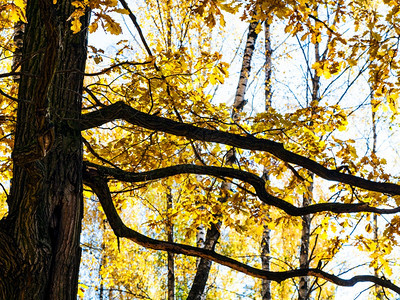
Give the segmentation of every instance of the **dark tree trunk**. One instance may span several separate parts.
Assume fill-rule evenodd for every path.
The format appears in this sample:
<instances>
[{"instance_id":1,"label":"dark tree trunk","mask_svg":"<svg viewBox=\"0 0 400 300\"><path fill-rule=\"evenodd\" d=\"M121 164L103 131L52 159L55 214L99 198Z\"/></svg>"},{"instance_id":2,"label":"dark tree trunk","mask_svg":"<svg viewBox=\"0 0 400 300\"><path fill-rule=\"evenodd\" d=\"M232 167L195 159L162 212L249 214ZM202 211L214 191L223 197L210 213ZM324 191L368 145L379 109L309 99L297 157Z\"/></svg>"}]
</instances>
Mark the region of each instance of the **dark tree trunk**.
<instances>
[{"instance_id":1,"label":"dark tree trunk","mask_svg":"<svg viewBox=\"0 0 400 300\"><path fill-rule=\"evenodd\" d=\"M80 254L79 242L82 214L82 149L80 132L66 126L71 122L80 118L81 110L81 95L86 57L86 31L73 35L67 20L73 10L70 0L60 0L54 5L52 0L28 0L27 5L27 15L28 23L25 28L21 65L23 74L20 79L18 108L13 157L14 164L12 185L8 201L9 209L8 217L0 222L0 299L76 299ZM81 16L82 28L87 28L89 15Z\"/></svg>"},{"instance_id":2,"label":"dark tree trunk","mask_svg":"<svg viewBox=\"0 0 400 300\"><path fill-rule=\"evenodd\" d=\"M205 288L209 274L210 269L212 264L212 261L202 258L201 258L197 268L196 274L190 291L187 300L200 300L205 299L206 294L205 293ZM215 247L220 235L219 228L221 224L211 224L211 228L207 232L204 248L210 250L214 250Z\"/></svg>"}]
</instances>

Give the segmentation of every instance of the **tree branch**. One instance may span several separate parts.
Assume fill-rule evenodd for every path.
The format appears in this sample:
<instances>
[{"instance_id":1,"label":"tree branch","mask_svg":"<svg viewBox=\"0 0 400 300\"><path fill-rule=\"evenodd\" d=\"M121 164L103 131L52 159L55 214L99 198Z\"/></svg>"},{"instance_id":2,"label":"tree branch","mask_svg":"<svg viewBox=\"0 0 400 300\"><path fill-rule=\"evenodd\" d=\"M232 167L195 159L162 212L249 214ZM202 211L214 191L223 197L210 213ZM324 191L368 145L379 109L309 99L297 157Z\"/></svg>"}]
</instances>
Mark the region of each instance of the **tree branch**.
<instances>
[{"instance_id":1,"label":"tree branch","mask_svg":"<svg viewBox=\"0 0 400 300\"><path fill-rule=\"evenodd\" d=\"M126 182L140 182L159 179L181 174L187 174L208 175L218 177L227 177L241 180L248 183L253 186L259 199L266 204L274 206L281 209L291 216L301 216L326 211L338 213L372 212L382 214L392 214L400 212L400 207L389 209L382 209L370 206L366 203L351 204L335 203L323 203L315 204L303 207L297 207L289 203L268 193L265 188L265 181L256 175L248 172L231 168L185 164L168 167L140 173L124 171L120 169L116 169L98 165L87 162L85 164L87 169L94 170L98 173L106 177L111 177L118 180Z\"/></svg>"},{"instance_id":2,"label":"tree branch","mask_svg":"<svg viewBox=\"0 0 400 300\"><path fill-rule=\"evenodd\" d=\"M305 276L311 276L323 279L340 286L353 286L358 283L363 282L371 282L386 288L388 288L400 295L400 288L388 280L369 275L361 275L355 276L350 279L343 279L337 276L330 274L319 269L301 269L279 272L275 272L262 270L252 267L230 258L217 253L215 251L182 244L167 242L150 238L135 231L129 228L123 223L116 210L113 204L111 196L107 183L94 168L90 168L84 171L84 183L89 186L98 197L101 203L108 220L116 236L127 238L144 247L152 249L205 258L240 272L244 273L253 277L275 281L279 283L290 278Z\"/></svg>"},{"instance_id":3,"label":"tree branch","mask_svg":"<svg viewBox=\"0 0 400 300\"><path fill-rule=\"evenodd\" d=\"M138 24L136 16L133 13L125 0L120 0L121 5L122 3L123 8L127 10L128 11L128 15L135 27L138 32L142 42L149 56L152 57L153 55L151 50L144 36L139 24Z\"/></svg>"},{"instance_id":4,"label":"tree branch","mask_svg":"<svg viewBox=\"0 0 400 300\"><path fill-rule=\"evenodd\" d=\"M149 60L151 61L137 62L130 62L128 61L117 63L106 68L100 71L92 73L86 73L81 71L77 69L65 70L58 71L55 73L78 73L84 76L97 76L105 74L113 69L124 65L133 66L144 65L153 63L153 60Z\"/></svg>"},{"instance_id":5,"label":"tree branch","mask_svg":"<svg viewBox=\"0 0 400 300\"><path fill-rule=\"evenodd\" d=\"M197 127L193 125L178 122L165 118L146 114L135 109L122 102L118 102L99 110L84 114L76 127L81 130L86 130L106 123L114 120L121 119L146 129L158 131L195 140L210 142L220 143L243 149L263 151L267 152L288 163L292 163L305 168L317 175L327 180L340 182L368 190L396 195L400 195L400 186L392 183L381 183L372 181L356 176L342 173L336 170L331 170L308 158L292 152L285 149L283 144L274 141L247 136L243 136L217 130L213 130Z\"/></svg>"}]
</instances>

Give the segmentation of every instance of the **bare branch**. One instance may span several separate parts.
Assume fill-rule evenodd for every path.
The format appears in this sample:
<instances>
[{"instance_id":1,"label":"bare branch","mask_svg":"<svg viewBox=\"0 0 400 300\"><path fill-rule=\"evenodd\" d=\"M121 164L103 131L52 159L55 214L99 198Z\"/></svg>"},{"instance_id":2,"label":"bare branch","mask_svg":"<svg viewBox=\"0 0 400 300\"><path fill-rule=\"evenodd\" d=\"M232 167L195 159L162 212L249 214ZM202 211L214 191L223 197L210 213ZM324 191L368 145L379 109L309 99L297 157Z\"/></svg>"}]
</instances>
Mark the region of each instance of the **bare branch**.
<instances>
[{"instance_id":1,"label":"bare branch","mask_svg":"<svg viewBox=\"0 0 400 300\"><path fill-rule=\"evenodd\" d=\"M136 17L131 10L125 0L120 0L121 5L122 3L123 8L127 10L130 18L135 27L138 32L142 42L149 56L153 56L152 52L146 41L142 31L139 24L138 23Z\"/></svg>"},{"instance_id":2,"label":"bare branch","mask_svg":"<svg viewBox=\"0 0 400 300\"><path fill-rule=\"evenodd\" d=\"M279 283L290 278L305 276L311 276L323 279L340 286L353 286L358 283L363 282L371 282L386 288L388 288L400 295L400 287L385 279L370 275L361 275L355 276L350 279L343 279L337 276L330 274L319 269L298 269L280 272L274 272L258 269L247 265L225 256L217 253L213 250L204 249L182 244L175 243L158 240L143 235L136 231L129 228L123 223L116 210L113 204L110 192L106 181L99 174L96 169L90 168L84 171L84 183L89 186L98 197L109 222L116 236L127 238L144 247L152 249L165 251L208 259L225 266L253 277L275 281Z\"/></svg>"},{"instance_id":3,"label":"bare branch","mask_svg":"<svg viewBox=\"0 0 400 300\"><path fill-rule=\"evenodd\" d=\"M18 102L19 100L16 98L11 96L6 93L1 89L0 90L0 95L4 95L3 96L10 99L11 100Z\"/></svg>"},{"instance_id":4,"label":"bare branch","mask_svg":"<svg viewBox=\"0 0 400 300\"><path fill-rule=\"evenodd\" d=\"M85 130L119 119L123 120L146 129L158 131L195 140L210 142L220 143L243 149L263 151L267 152L288 163L292 163L303 167L309 170L315 174L327 180L340 182L371 191L386 193L394 195L400 195L400 186L392 183L384 183L376 182L352 175L329 169L311 159L292 152L285 149L283 144L269 140L257 138L251 135L243 136L217 130L213 130L197 127L193 125L178 122L165 118L146 114L135 109L122 102L118 102L114 104L90 113L84 114L81 119L70 126L76 126L76 129Z\"/></svg>"},{"instance_id":5,"label":"bare branch","mask_svg":"<svg viewBox=\"0 0 400 300\"><path fill-rule=\"evenodd\" d=\"M227 177L241 180L248 183L253 186L259 199L266 204L274 206L281 209L291 216L300 216L319 212L328 211L335 213L375 212L381 214L391 214L400 212L400 207L389 209L382 209L370 206L366 203L351 204L335 203L320 203L302 207L297 207L289 203L268 193L265 188L265 181L256 175L248 172L231 168L185 164L168 167L140 173L130 172L98 165L86 162L87 168L96 170L100 174L106 177L111 177L118 180L128 182L140 182L159 179L181 174L187 174L208 175L218 177Z\"/></svg>"},{"instance_id":6,"label":"bare branch","mask_svg":"<svg viewBox=\"0 0 400 300\"><path fill-rule=\"evenodd\" d=\"M122 62L118 63L110 66L100 71L93 73L88 73L82 72L79 70L78 69L66 70L57 71L56 73L78 73L85 76L97 76L102 75L110 71L115 68L125 65L133 66L144 65L153 63L153 60L149 61L141 62L128 62L130 61Z\"/></svg>"}]
</instances>

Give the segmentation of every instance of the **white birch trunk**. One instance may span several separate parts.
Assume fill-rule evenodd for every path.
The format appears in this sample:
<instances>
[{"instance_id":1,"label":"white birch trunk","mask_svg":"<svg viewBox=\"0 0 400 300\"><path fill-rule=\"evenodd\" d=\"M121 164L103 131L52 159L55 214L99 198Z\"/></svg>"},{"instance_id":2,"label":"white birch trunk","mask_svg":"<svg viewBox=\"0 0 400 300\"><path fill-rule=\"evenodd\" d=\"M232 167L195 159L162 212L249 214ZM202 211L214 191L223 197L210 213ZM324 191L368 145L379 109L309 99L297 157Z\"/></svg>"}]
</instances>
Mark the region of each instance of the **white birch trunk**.
<instances>
[{"instance_id":1,"label":"white birch trunk","mask_svg":"<svg viewBox=\"0 0 400 300\"><path fill-rule=\"evenodd\" d=\"M245 49L243 57L242 66L239 79L232 111L232 119L236 122L239 118L239 114L243 109L247 102L244 98L247 86L248 80L249 75L251 70L251 61L253 54L257 37L256 28L259 22L253 22L249 24L249 29Z\"/></svg>"},{"instance_id":2,"label":"white birch trunk","mask_svg":"<svg viewBox=\"0 0 400 300\"><path fill-rule=\"evenodd\" d=\"M272 52L271 41L270 26L267 19L264 24L265 38L265 109L267 113L271 107L272 101L272 88L271 84L272 70ZM270 248L271 230L266 226L264 226L261 244L261 255L262 269L270 272ZM271 291L271 281L263 279L262 282L262 300L272 300ZM269 172L267 168L264 168L263 173L263 177L267 182L269 177Z\"/></svg>"}]
</instances>

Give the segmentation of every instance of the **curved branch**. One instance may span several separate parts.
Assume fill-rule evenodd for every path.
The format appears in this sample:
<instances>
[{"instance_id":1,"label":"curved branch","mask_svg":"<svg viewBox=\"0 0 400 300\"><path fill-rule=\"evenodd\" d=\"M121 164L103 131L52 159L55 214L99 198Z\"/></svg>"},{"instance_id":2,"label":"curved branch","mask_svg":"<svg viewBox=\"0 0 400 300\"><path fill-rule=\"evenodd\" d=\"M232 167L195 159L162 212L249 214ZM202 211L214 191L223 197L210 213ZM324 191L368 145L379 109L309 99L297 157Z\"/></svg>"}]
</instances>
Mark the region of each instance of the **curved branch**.
<instances>
[{"instance_id":1,"label":"curved branch","mask_svg":"<svg viewBox=\"0 0 400 300\"><path fill-rule=\"evenodd\" d=\"M77 69L65 70L57 71L57 73L78 73L84 76L97 76L102 75L110 71L115 68L125 65L133 66L144 65L153 63L153 60L149 61L139 62L130 62L128 61L117 63L106 68L100 71L92 73L86 73L81 71Z\"/></svg>"},{"instance_id":2,"label":"curved branch","mask_svg":"<svg viewBox=\"0 0 400 300\"><path fill-rule=\"evenodd\" d=\"M355 276L350 279L343 279L337 276L330 274L319 269L300 269L278 272L267 271L255 268L210 250L177 243L167 242L150 238L135 231L127 227L120 218L113 204L107 181L103 179L95 169L84 170L84 183L89 186L98 197L109 222L115 234L119 237L125 237L144 247L152 249L205 258L240 272L244 273L253 277L275 281L279 283L290 278L304 276L312 276L323 279L340 286L353 286L358 283L363 282L372 282L383 287L388 288L400 295L400 288L388 280L370 275L361 275Z\"/></svg>"},{"instance_id":3,"label":"curved branch","mask_svg":"<svg viewBox=\"0 0 400 300\"><path fill-rule=\"evenodd\" d=\"M0 95L1 95L13 101L18 102L19 102L19 99L16 98L11 96L12 95L9 95L0 88Z\"/></svg>"},{"instance_id":4,"label":"curved branch","mask_svg":"<svg viewBox=\"0 0 400 300\"><path fill-rule=\"evenodd\" d=\"M185 164L168 167L140 173L130 172L98 165L86 162L87 169L92 169L104 176L127 182L140 182L159 179L181 174L189 174L208 175L218 177L227 177L237 179L248 183L253 186L259 199L266 204L271 205L283 210L288 214L294 216L301 216L326 211L338 213L372 212L380 214L392 214L400 212L400 207L389 209L384 209L370 206L366 203L351 204L335 203L320 203L302 207L297 207L288 202L274 196L268 193L265 188L265 181L256 175L248 172L231 168Z\"/></svg>"},{"instance_id":5,"label":"curved branch","mask_svg":"<svg viewBox=\"0 0 400 300\"><path fill-rule=\"evenodd\" d=\"M261 139L251 136L243 136L217 130L213 130L197 127L189 124L181 123L165 118L147 114L139 111L129 106L122 102L117 103L83 115L76 127L81 130L86 130L106 123L114 120L121 119L138 126L151 130L159 131L178 136L182 136L190 139L211 142L220 143L243 149L263 151L267 152L288 163L292 163L303 167L309 170L315 174L327 180L340 182L368 190L396 195L400 195L400 185L389 183L381 183L368 180L353 175L342 173L336 170L331 170L308 158L292 152L285 149L283 144L271 140Z\"/></svg>"}]
</instances>

